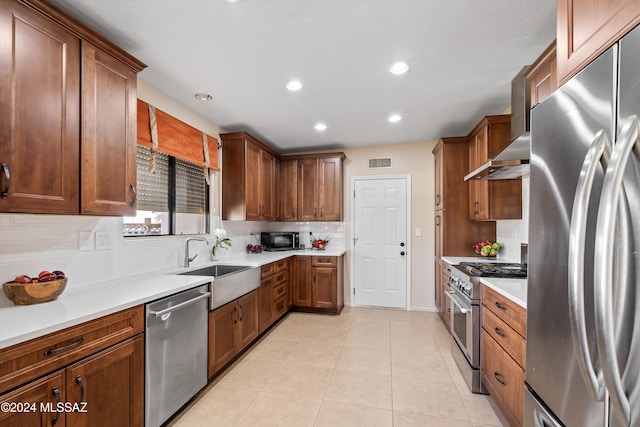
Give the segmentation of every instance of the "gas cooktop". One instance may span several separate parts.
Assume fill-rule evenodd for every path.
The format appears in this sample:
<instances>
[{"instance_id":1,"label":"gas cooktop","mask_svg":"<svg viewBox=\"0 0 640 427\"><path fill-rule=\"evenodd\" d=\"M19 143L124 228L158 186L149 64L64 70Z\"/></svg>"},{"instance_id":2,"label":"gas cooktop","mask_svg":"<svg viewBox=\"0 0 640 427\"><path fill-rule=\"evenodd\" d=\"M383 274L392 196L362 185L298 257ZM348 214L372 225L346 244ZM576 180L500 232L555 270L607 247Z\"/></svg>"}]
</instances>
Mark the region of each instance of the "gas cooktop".
<instances>
[{"instance_id":1,"label":"gas cooktop","mask_svg":"<svg viewBox=\"0 0 640 427\"><path fill-rule=\"evenodd\" d=\"M527 268L526 264L506 263L489 263L463 262L458 265L458 268L471 275L483 277L506 278L527 278Z\"/></svg>"}]
</instances>

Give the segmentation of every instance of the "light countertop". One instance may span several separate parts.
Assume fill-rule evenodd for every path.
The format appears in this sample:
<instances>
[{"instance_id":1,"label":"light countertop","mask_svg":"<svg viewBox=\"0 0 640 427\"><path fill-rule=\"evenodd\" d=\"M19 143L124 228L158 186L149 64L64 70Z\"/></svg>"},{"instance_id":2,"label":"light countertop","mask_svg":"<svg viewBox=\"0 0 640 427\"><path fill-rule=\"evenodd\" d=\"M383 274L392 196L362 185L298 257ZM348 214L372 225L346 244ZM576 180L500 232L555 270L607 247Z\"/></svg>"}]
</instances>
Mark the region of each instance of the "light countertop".
<instances>
[{"instance_id":1,"label":"light countertop","mask_svg":"<svg viewBox=\"0 0 640 427\"><path fill-rule=\"evenodd\" d=\"M527 305L527 279L499 278L480 278L480 282L502 295L508 298L522 307L526 309Z\"/></svg>"},{"instance_id":2,"label":"light countertop","mask_svg":"<svg viewBox=\"0 0 640 427\"><path fill-rule=\"evenodd\" d=\"M299 251L265 252L258 254L239 254L220 261L201 264L188 268L174 269L88 285L82 285L67 289L54 301L41 304L18 306L11 304L0 307L0 349L51 333L129 308L171 295L203 284L210 283L213 278L206 276L177 275L182 272L199 269L216 263L221 264L249 265L257 267L295 255L322 256L342 256L346 251L335 249L322 251L313 250Z\"/></svg>"},{"instance_id":3,"label":"light countertop","mask_svg":"<svg viewBox=\"0 0 640 427\"><path fill-rule=\"evenodd\" d=\"M480 263L478 262L487 263L501 262L505 263L512 262L514 261L507 261L509 260L498 259L494 257L483 257L479 256L475 257L465 257L447 256L443 256L442 259L446 262L451 265L456 265L462 262L471 262Z\"/></svg>"}]
</instances>

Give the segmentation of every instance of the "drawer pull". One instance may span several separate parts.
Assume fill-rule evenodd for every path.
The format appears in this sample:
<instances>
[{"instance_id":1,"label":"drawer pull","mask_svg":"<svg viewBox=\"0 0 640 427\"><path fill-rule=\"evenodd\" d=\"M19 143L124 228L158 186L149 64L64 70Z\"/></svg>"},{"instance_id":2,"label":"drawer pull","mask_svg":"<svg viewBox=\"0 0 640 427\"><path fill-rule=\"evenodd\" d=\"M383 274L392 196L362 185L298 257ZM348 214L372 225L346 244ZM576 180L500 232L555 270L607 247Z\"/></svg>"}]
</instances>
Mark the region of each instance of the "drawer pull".
<instances>
[{"instance_id":1,"label":"drawer pull","mask_svg":"<svg viewBox=\"0 0 640 427\"><path fill-rule=\"evenodd\" d=\"M82 337L78 339L78 340L71 344L67 346L60 348L54 349L50 349L44 352L44 356L49 356L57 354L74 348L84 343L85 339Z\"/></svg>"},{"instance_id":2,"label":"drawer pull","mask_svg":"<svg viewBox=\"0 0 640 427\"><path fill-rule=\"evenodd\" d=\"M78 375L75 380L79 385L80 389L80 402L84 402L85 396L85 390L84 385L82 379L80 375Z\"/></svg>"},{"instance_id":3,"label":"drawer pull","mask_svg":"<svg viewBox=\"0 0 640 427\"><path fill-rule=\"evenodd\" d=\"M494 372L494 376L497 381L504 386L506 386L506 383L502 377L498 372Z\"/></svg>"},{"instance_id":4,"label":"drawer pull","mask_svg":"<svg viewBox=\"0 0 640 427\"><path fill-rule=\"evenodd\" d=\"M496 301L495 304L495 306L499 309L503 311L506 311L507 309L508 308L500 303L501 302Z\"/></svg>"},{"instance_id":5,"label":"drawer pull","mask_svg":"<svg viewBox=\"0 0 640 427\"><path fill-rule=\"evenodd\" d=\"M2 189L1 198L5 200L8 196L10 185L10 172L7 163L2 162L1 165L3 171L5 176L5 183L3 191Z\"/></svg>"},{"instance_id":6,"label":"drawer pull","mask_svg":"<svg viewBox=\"0 0 640 427\"><path fill-rule=\"evenodd\" d=\"M327 259L318 259L317 263L322 264L327 264L331 263L331 260Z\"/></svg>"},{"instance_id":7,"label":"drawer pull","mask_svg":"<svg viewBox=\"0 0 640 427\"><path fill-rule=\"evenodd\" d=\"M503 338L506 338L506 334L505 333L501 331L499 327L495 327L495 329L494 329L496 334Z\"/></svg>"},{"instance_id":8,"label":"drawer pull","mask_svg":"<svg viewBox=\"0 0 640 427\"><path fill-rule=\"evenodd\" d=\"M56 399L57 404L56 407L56 417L52 420L52 424L50 425L54 426L58 423L60 416L61 412L58 411L57 408L61 402L59 390L57 386L56 386L54 387L53 387L52 391Z\"/></svg>"},{"instance_id":9,"label":"drawer pull","mask_svg":"<svg viewBox=\"0 0 640 427\"><path fill-rule=\"evenodd\" d=\"M234 307L234 313L232 315L232 319L234 324L236 324L238 321L238 312L237 307Z\"/></svg>"}]
</instances>

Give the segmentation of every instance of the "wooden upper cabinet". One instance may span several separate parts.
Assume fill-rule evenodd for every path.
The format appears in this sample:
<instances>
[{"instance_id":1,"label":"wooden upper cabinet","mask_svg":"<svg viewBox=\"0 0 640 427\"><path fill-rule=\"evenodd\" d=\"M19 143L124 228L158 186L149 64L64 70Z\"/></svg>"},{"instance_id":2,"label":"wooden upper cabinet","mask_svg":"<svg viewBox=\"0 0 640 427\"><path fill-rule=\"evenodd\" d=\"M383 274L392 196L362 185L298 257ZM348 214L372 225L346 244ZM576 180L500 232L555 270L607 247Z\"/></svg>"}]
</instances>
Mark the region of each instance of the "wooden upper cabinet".
<instances>
[{"instance_id":1,"label":"wooden upper cabinet","mask_svg":"<svg viewBox=\"0 0 640 427\"><path fill-rule=\"evenodd\" d=\"M136 179L135 158L136 119L136 74L146 66L47 2L29 1L30 7L16 0L5 0L0 5L0 75L0 110L14 114L0 114L0 192L0 212L9 212L114 215L127 215L135 212L135 187Z\"/></svg>"},{"instance_id":2,"label":"wooden upper cabinet","mask_svg":"<svg viewBox=\"0 0 640 427\"><path fill-rule=\"evenodd\" d=\"M556 43L555 39L551 44L536 60L529 68L524 76L530 81L531 95L531 105L535 106L544 100L556 90L558 85L557 77Z\"/></svg>"},{"instance_id":3,"label":"wooden upper cabinet","mask_svg":"<svg viewBox=\"0 0 640 427\"><path fill-rule=\"evenodd\" d=\"M221 134L223 145L222 168L222 220L241 220L272 221L276 219L279 201L276 186L278 174L278 164L277 153L247 133L243 132Z\"/></svg>"},{"instance_id":4,"label":"wooden upper cabinet","mask_svg":"<svg viewBox=\"0 0 640 427\"><path fill-rule=\"evenodd\" d=\"M280 169L278 184L280 205L279 210L279 221L298 221L297 210L298 165L298 160L284 160L280 162L279 170Z\"/></svg>"},{"instance_id":5,"label":"wooden upper cabinet","mask_svg":"<svg viewBox=\"0 0 640 427\"><path fill-rule=\"evenodd\" d=\"M522 182L520 178L511 180L472 180L468 182L469 198L469 218L473 220L487 220L518 219L522 218ZM470 172L501 152L510 142L510 115L486 116L468 136L470 146L469 157Z\"/></svg>"},{"instance_id":6,"label":"wooden upper cabinet","mask_svg":"<svg viewBox=\"0 0 640 427\"><path fill-rule=\"evenodd\" d=\"M0 212L78 213L79 203L80 79L80 39L71 32L18 2L2 1L0 5L0 99L0 159L2 166L0 173Z\"/></svg>"},{"instance_id":7,"label":"wooden upper cabinet","mask_svg":"<svg viewBox=\"0 0 640 427\"><path fill-rule=\"evenodd\" d=\"M340 221L342 217L342 162L344 158L342 154L328 156L303 158L298 160L298 186L297 191L298 221Z\"/></svg>"},{"instance_id":8,"label":"wooden upper cabinet","mask_svg":"<svg viewBox=\"0 0 640 427\"><path fill-rule=\"evenodd\" d=\"M636 0L558 0L557 19L557 44L558 78L560 85L564 83L632 29L640 22L640 2Z\"/></svg>"},{"instance_id":9,"label":"wooden upper cabinet","mask_svg":"<svg viewBox=\"0 0 640 427\"><path fill-rule=\"evenodd\" d=\"M137 79L136 72L121 62L87 42L83 42L82 47L83 54L82 97L82 113L81 214L135 216L136 208L136 95Z\"/></svg>"}]
</instances>

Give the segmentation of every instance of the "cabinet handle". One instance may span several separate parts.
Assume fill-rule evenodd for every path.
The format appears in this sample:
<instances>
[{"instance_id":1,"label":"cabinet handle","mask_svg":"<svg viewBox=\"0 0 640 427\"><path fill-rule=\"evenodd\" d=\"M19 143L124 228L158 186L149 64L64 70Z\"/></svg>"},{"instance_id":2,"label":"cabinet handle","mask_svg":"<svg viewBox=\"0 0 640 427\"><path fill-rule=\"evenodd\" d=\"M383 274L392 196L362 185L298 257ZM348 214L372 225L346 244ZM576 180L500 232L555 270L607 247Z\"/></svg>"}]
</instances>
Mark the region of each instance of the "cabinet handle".
<instances>
[{"instance_id":1,"label":"cabinet handle","mask_svg":"<svg viewBox=\"0 0 640 427\"><path fill-rule=\"evenodd\" d=\"M295 210L293 207L291 210L292 217L296 218L294 217L296 216L295 214Z\"/></svg>"},{"instance_id":2,"label":"cabinet handle","mask_svg":"<svg viewBox=\"0 0 640 427\"><path fill-rule=\"evenodd\" d=\"M320 210L320 218L323 218L323 207L321 207Z\"/></svg>"},{"instance_id":3,"label":"cabinet handle","mask_svg":"<svg viewBox=\"0 0 640 427\"><path fill-rule=\"evenodd\" d=\"M52 390L53 393L56 399L57 404L61 402L59 390L57 386L54 386ZM61 413L57 410L57 405L56 406L56 417L52 420L52 424L50 425L54 426L58 423L60 416Z\"/></svg>"},{"instance_id":4,"label":"cabinet handle","mask_svg":"<svg viewBox=\"0 0 640 427\"><path fill-rule=\"evenodd\" d=\"M237 316L238 312L237 307L234 307L234 315L232 315L233 322L235 325L238 321L238 314Z\"/></svg>"},{"instance_id":5,"label":"cabinet handle","mask_svg":"<svg viewBox=\"0 0 640 427\"><path fill-rule=\"evenodd\" d=\"M503 311L506 311L507 309L508 308L500 303L501 302L496 301L495 304L495 306L499 309Z\"/></svg>"},{"instance_id":6,"label":"cabinet handle","mask_svg":"<svg viewBox=\"0 0 640 427\"><path fill-rule=\"evenodd\" d=\"M435 223L438 227L440 224L440 216L438 215L437 214Z\"/></svg>"},{"instance_id":7,"label":"cabinet handle","mask_svg":"<svg viewBox=\"0 0 640 427\"><path fill-rule=\"evenodd\" d=\"M84 402L85 394L85 390L84 385L82 379L80 375L78 375L75 380L79 385L80 389L80 402Z\"/></svg>"},{"instance_id":8,"label":"cabinet handle","mask_svg":"<svg viewBox=\"0 0 640 427\"><path fill-rule=\"evenodd\" d=\"M49 356L57 354L74 348L84 343L85 339L82 337L78 339L78 340L71 344L67 346L59 348L46 350L44 353L45 356Z\"/></svg>"},{"instance_id":9,"label":"cabinet handle","mask_svg":"<svg viewBox=\"0 0 640 427\"><path fill-rule=\"evenodd\" d=\"M10 173L8 165L2 161L1 166L2 167L5 177L5 183L4 188L1 194L1 199L6 199L8 196L8 194L10 186Z\"/></svg>"},{"instance_id":10,"label":"cabinet handle","mask_svg":"<svg viewBox=\"0 0 640 427\"><path fill-rule=\"evenodd\" d=\"M318 217L317 216L317 208L314 208L314 218Z\"/></svg>"},{"instance_id":11,"label":"cabinet handle","mask_svg":"<svg viewBox=\"0 0 640 427\"><path fill-rule=\"evenodd\" d=\"M132 200L130 204L130 207L134 207L137 198L137 194L135 186L131 183L130 186L130 188L133 194Z\"/></svg>"},{"instance_id":12,"label":"cabinet handle","mask_svg":"<svg viewBox=\"0 0 640 427\"><path fill-rule=\"evenodd\" d=\"M498 382L504 386L506 386L506 383L502 377L498 372L494 372L494 377Z\"/></svg>"},{"instance_id":13,"label":"cabinet handle","mask_svg":"<svg viewBox=\"0 0 640 427\"><path fill-rule=\"evenodd\" d=\"M438 195L440 194L436 195L436 205L440 205L440 195Z\"/></svg>"},{"instance_id":14,"label":"cabinet handle","mask_svg":"<svg viewBox=\"0 0 640 427\"><path fill-rule=\"evenodd\" d=\"M238 306L240 307L240 314L239 321L242 321L244 316L244 310L242 305Z\"/></svg>"},{"instance_id":15,"label":"cabinet handle","mask_svg":"<svg viewBox=\"0 0 640 427\"><path fill-rule=\"evenodd\" d=\"M495 329L494 329L496 334L503 338L506 338L506 334L505 333L501 331L499 327L495 327Z\"/></svg>"}]
</instances>

